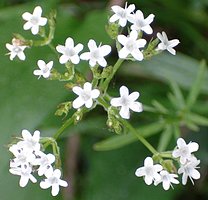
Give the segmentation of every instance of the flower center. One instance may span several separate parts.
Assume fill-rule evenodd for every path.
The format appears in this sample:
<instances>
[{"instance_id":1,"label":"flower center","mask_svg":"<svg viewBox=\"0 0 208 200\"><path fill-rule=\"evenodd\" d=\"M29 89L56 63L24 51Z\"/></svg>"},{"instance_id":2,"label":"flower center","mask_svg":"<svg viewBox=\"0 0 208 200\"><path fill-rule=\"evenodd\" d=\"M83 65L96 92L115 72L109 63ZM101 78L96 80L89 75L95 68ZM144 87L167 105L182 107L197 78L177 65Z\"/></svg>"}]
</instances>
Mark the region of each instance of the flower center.
<instances>
[{"instance_id":1,"label":"flower center","mask_svg":"<svg viewBox=\"0 0 208 200\"><path fill-rule=\"evenodd\" d=\"M142 20L137 20L136 22L136 26L138 26L140 28L144 27L145 26L146 26L145 22Z\"/></svg>"},{"instance_id":2,"label":"flower center","mask_svg":"<svg viewBox=\"0 0 208 200\"><path fill-rule=\"evenodd\" d=\"M49 70L49 68L47 66L46 64L42 70L43 73L47 73ZM33 145L35 143L33 140ZM32 142L32 141L31 140L31 142Z\"/></svg>"},{"instance_id":3,"label":"flower center","mask_svg":"<svg viewBox=\"0 0 208 200\"><path fill-rule=\"evenodd\" d=\"M90 94L87 94L90 92L86 93L88 92L84 92L81 94L81 98L85 101L88 101L90 98Z\"/></svg>"},{"instance_id":4,"label":"flower center","mask_svg":"<svg viewBox=\"0 0 208 200\"><path fill-rule=\"evenodd\" d=\"M129 104L129 102L128 98L124 97L121 97L121 104L124 106L128 106Z\"/></svg>"},{"instance_id":5,"label":"flower center","mask_svg":"<svg viewBox=\"0 0 208 200\"><path fill-rule=\"evenodd\" d=\"M21 48L17 46L16 45L13 49L13 51L17 54L21 52Z\"/></svg>"},{"instance_id":6,"label":"flower center","mask_svg":"<svg viewBox=\"0 0 208 200\"><path fill-rule=\"evenodd\" d=\"M153 171L152 167L146 167L145 169L146 175L151 176L153 176Z\"/></svg>"},{"instance_id":7,"label":"flower center","mask_svg":"<svg viewBox=\"0 0 208 200\"><path fill-rule=\"evenodd\" d=\"M72 48L66 48L65 54L70 57L74 56L76 53Z\"/></svg>"},{"instance_id":8,"label":"flower center","mask_svg":"<svg viewBox=\"0 0 208 200\"><path fill-rule=\"evenodd\" d=\"M52 185L55 184L59 183L58 182L58 178L56 177L50 177L49 180Z\"/></svg>"},{"instance_id":9,"label":"flower center","mask_svg":"<svg viewBox=\"0 0 208 200\"><path fill-rule=\"evenodd\" d=\"M136 48L135 43L135 41L131 40L129 40L126 45L126 48L131 52Z\"/></svg>"},{"instance_id":10,"label":"flower center","mask_svg":"<svg viewBox=\"0 0 208 200\"><path fill-rule=\"evenodd\" d=\"M100 58L100 56L99 49L97 49L91 52L91 57L96 60Z\"/></svg>"},{"instance_id":11,"label":"flower center","mask_svg":"<svg viewBox=\"0 0 208 200\"><path fill-rule=\"evenodd\" d=\"M181 152L181 156L186 157L187 157L188 154L189 156L189 151L188 147L183 147L180 152Z\"/></svg>"},{"instance_id":12,"label":"flower center","mask_svg":"<svg viewBox=\"0 0 208 200\"><path fill-rule=\"evenodd\" d=\"M30 21L33 25L37 25L39 21L39 18L34 16L32 16L30 20Z\"/></svg>"},{"instance_id":13,"label":"flower center","mask_svg":"<svg viewBox=\"0 0 208 200\"><path fill-rule=\"evenodd\" d=\"M121 9L118 13L118 16L121 18L126 18L126 11L122 9L122 11Z\"/></svg>"}]
</instances>

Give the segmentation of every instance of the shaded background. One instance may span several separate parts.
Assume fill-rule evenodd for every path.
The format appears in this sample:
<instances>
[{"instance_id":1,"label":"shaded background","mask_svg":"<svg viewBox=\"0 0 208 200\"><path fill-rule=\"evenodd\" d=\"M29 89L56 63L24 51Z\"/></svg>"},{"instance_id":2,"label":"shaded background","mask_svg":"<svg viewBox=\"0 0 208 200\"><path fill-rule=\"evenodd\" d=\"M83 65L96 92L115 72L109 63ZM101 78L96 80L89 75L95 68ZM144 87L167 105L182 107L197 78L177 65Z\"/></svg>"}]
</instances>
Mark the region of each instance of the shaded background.
<instances>
[{"instance_id":1,"label":"shaded background","mask_svg":"<svg viewBox=\"0 0 208 200\"><path fill-rule=\"evenodd\" d=\"M42 79L38 80L33 74L38 58L46 61L53 60L58 70L62 68L54 54L46 47L28 49L24 50L27 58L24 63L16 59L12 62L6 54L5 43L11 43L12 33L20 33L29 38L34 38L29 31L22 31L23 21L21 16L25 11L32 12L36 5L41 5L43 9L43 16L47 15L51 9L57 9L57 26L54 43L55 45L64 43L65 39L69 36L74 38L76 43L80 42L86 46L88 40L92 38L98 42L114 45L105 32L110 6L116 2L122 6L124 1L101 1L79 0L75 1L65 0L30 1L16 0L0 0L0 46L1 51L0 74L0 111L1 115L0 126L0 180L0 194L2 200L24 200L28 199L33 200L65 199L70 200L122 200L126 199L133 200L137 199L144 200L178 200L186 198L190 199L208 199L207 170L208 159L207 154L208 149L207 144L207 129L203 126L198 133L187 132L184 136L189 140L198 141L200 145L199 157L202 163L200 169L202 177L193 187L189 182L187 186L176 185L174 190L164 191L161 186L146 186L142 178L138 178L134 175L135 169L143 164L144 157L151 155L140 143L136 142L117 150L102 152L93 151L93 145L97 142L114 134L108 131L106 124L106 114L99 108L87 115L79 125L68 129L59 141L63 161L64 175L71 185L57 197L51 197L50 190L42 190L38 184L29 183L25 189L18 186L19 177L9 174L8 167L11 156L6 147L12 140L12 136L19 136L23 128L33 131L39 128L43 136L51 136L65 120L54 115L57 104L69 100L73 100L75 96L64 88L64 83L48 81ZM137 8L143 11L145 16L155 13L155 19L152 25L155 34L159 31L165 30L169 38L178 38L181 42L177 48L177 56L172 56L168 54L163 54L148 61L136 63L131 62L124 64L112 82L110 94L118 95L118 88L123 84L128 85L132 91L140 90L141 96L140 101L148 105L154 98L168 105L166 95L169 90L168 79L173 78L183 88L184 95L189 90L197 73L199 60L208 58L208 1L204 0L134 0L127 3L135 3ZM207 97L208 91L208 74L205 79L200 100L195 107L197 111L205 116L208 115ZM131 120L138 126L154 121L154 116L151 120L149 113L138 115L133 115ZM87 74L88 68L83 61L78 67ZM158 141L159 135L149 138L150 142L156 145ZM113 55L108 62L113 64L117 56L115 49ZM170 144L170 149L174 147L175 141ZM146 37L149 41L153 37Z\"/></svg>"}]
</instances>

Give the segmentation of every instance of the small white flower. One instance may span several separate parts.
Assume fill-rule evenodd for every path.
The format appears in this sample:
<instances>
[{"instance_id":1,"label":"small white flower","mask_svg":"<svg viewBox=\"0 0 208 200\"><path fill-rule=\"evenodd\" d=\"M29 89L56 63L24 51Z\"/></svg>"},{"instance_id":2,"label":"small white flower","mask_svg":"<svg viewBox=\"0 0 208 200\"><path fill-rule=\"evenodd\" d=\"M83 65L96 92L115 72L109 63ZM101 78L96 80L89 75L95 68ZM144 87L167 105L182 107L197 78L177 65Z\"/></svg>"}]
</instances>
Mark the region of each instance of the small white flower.
<instances>
[{"instance_id":1,"label":"small white flower","mask_svg":"<svg viewBox=\"0 0 208 200\"><path fill-rule=\"evenodd\" d=\"M91 52L86 52L81 54L80 57L83 60L89 60L89 63L91 67L93 67L98 63L100 66L105 67L107 66L107 63L105 59L103 58L106 56L111 52L111 46L107 45L105 45L101 46L101 44L97 47L96 43L95 41L91 39L88 43L88 47L90 51Z\"/></svg>"},{"instance_id":2,"label":"small white flower","mask_svg":"<svg viewBox=\"0 0 208 200\"><path fill-rule=\"evenodd\" d=\"M30 151L27 150L29 149L24 149L20 143L20 142L14 145L9 148L9 151L12 152L15 157L15 158L10 161L10 167L15 168L13 167L23 166L28 164L34 161L35 159L35 155Z\"/></svg>"},{"instance_id":3,"label":"small white flower","mask_svg":"<svg viewBox=\"0 0 208 200\"><path fill-rule=\"evenodd\" d=\"M38 60L37 64L39 68L39 70L34 70L33 74L40 77L38 77L39 79L42 75L44 78L49 78L51 71L51 70L53 66L53 61L50 61L50 62L46 64L43 60Z\"/></svg>"},{"instance_id":4,"label":"small white flower","mask_svg":"<svg viewBox=\"0 0 208 200\"><path fill-rule=\"evenodd\" d=\"M51 165L53 162L54 164L55 158L56 157L52 154L50 154L50 153L46 155L46 154L41 151L40 151L36 153L36 159L33 163L33 165L39 165L39 168L37 169L38 173L39 177L40 176L44 175L47 171L48 170L53 167Z\"/></svg>"},{"instance_id":5,"label":"small white flower","mask_svg":"<svg viewBox=\"0 0 208 200\"><path fill-rule=\"evenodd\" d=\"M23 13L22 18L26 21L28 21L24 24L23 29L25 30L29 30L30 28L33 35L34 35L38 34L39 30L39 26L45 26L47 22L47 18L41 17L42 13L42 8L39 6L38 6L34 8L33 14L32 14L28 12Z\"/></svg>"},{"instance_id":6,"label":"small white flower","mask_svg":"<svg viewBox=\"0 0 208 200\"><path fill-rule=\"evenodd\" d=\"M120 111L119 113L121 117L125 119L129 119L130 117L130 113L129 109L130 109L135 112L142 112L143 110L142 105L141 103L136 101L137 100L139 96L139 92L132 92L130 95L128 88L125 86L121 86L120 89L120 97L111 99L110 104L115 107L121 107Z\"/></svg>"},{"instance_id":7,"label":"small white flower","mask_svg":"<svg viewBox=\"0 0 208 200\"><path fill-rule=\"evenodd\" d=\"M40 182L40 186L42 189L46 189L50 187L52 187L52 191L51 192L52 196L56 196L59 192L59 186L66 187L68 186L68 183L65 181L60 179L61 175L61 171L59 169L55 169L53 172L53 169L48 170L45 174L45 175L47 179L44 179L46 180Z\"/></svg>"},{"instance_id":8,"label":"small white flower","mask_svg":"<svg viewBox=\"0 0 208 200\"><path fill-rule=\"evenodd\" d=\"M135 175L139 177L145 176L144 177L145 182L147 185L151 185L153 181L158 180L160 180L160 176L158 172L159 172L164 168L159 164L155 164L155 166L151 157L147 157L144 161L144 167L141 167L136 170Z\"/></svg>"},{"instance_id":9,"label":"small white flower","mask_svg":"<svg viewBox=\"0 0 208 200\"><path fill-rule=\"evenodd\" d=\"M200 148L199 147L198 143L194 142L191 142L188 144L187 145L183 138L178 138L177 143L177 149L176 149L172 152L172 156L175 158L181 157L180 158L180 162L181 164L185 164L191 157L192 156L191 153L196 151Z\"/></svg>"},{"instance_id":10,"label":"small white flower","mask_svg":"<svg viewBox=\"0 0 208 200\"><path fill-rule=\"evenodd\" d=\"M29 151L33 152L41 150L40 149L40 145L39 141L40 137L40 131L36 130L32 136L31 134L28 130L24 129L23 131L22 129L22 133L23 141L18 142L23 146L23 149Z\"/></svg>"},{"instance_id":11,"label":"small white flower","mask_svg":"<svg viewBox=\"0 0 208 200\"><path fill-rule=\"evenodd\" d=\"M165 170L162 170L160 173L160 179L155 181L154 184L157 185L162 182L162 183L164 190L167 190L171 187L169 186L173 187L171 183L178 184L179 184L179 181L175 178L178 178L178 175L175 174L171 174Z\"/></svg>"},{"instance_id":12,"label":"small white flower","mask_svg":"<svg viewBox=\"0 0 208 200\"><path fill-rule=\"evenodd\" d=\"M128 20L132 14L131 13L135 10L135 6L134 4L130 4L127 8L127 2L125 5L125 8L123 8L119 6L115 5L111 7L114 13L115 13L114 15L110 17L109 21L112 23L118 20L119 20L118 24L123 27L125 27Z\"/></svg>"},{"instance_id":13,"label":"small white flower","mask_svg":"<svg viewBox=\"0 0 208 200\"><path fill-rule=\"evenodd\" d=\"M100 91L97 89L92 89L92 84L88 82L86 82L83 87L83 90L81 87L75 86L72 89L73 92L79 96L74 100L72 104L73 108L77 109L84 105L88 108L91 108L93 104L93 99L96 99L100 95Z\"/></svg>"},{"instance_id":14,"label":"small white flower","mask_svg":"<svg viewBox=\"0 0 208 200\"><path fill-rule=\"evenodd\" d=\"M158 44L158 50L166 50L170 52L171 54L175 55L176 53L176 51L172 48L176 46L180 43L178 39L168 40L168 38L165 32L163 31L161 35L161 33L157 33L157 35L158 39L162 42Z\"/></svg>"},{"instance_id":15,"label":"small white flower","mask_svg":"<svg viewBox=\"0 0 208 200\"><path fill-rule=\"evenodd\" d=\"M125 59L130 54L137 60L141 61L144 58L142 53L139 48L141 48L145 46L146 44L146 40L144 39L138 39L137 41L138 35L137 31L131 31L129 36L122 35L118 35L118 38L117 36L119 43L121 43L123 46L123 48L118 52L119 56L119 58Z\"/></svg>"},{"instance_id":16,"label":"small white flower","mask_svg":"<svg viewBox=\"0 0 208 200\"><path fill-rule=\"evenodd\" d=\"M153 31L150 25L153 21L155 16L152 14L151 14L145 19L144 20L144 16L142 12L143 11L137 10L135 14L130 18L130 22L134 24L131 27L132 30L141 31L145 32L147 34L152 34L153 32Z\"/></svg>"},{"instance_id":17,"label":"small white flower","mask_svg":"<svg viewBox=\"0 0 208 200\"><path fill-rule=\"evenodd\" d=\"M75 46L74 47L74 42L72 38L68 37L65 42L65 46L61 45L58 45L56 48L56 49L59 53L64 54L60 57L59 61L61 64L65 64L67 61L71 61L74 64L78 64L80 61L80 59L78 55L81 50L83 49L83 45L81 44L80 43Z\"/></svg>"},{"instance_id":18,"label":"small white flower","mask_svg":"<svg viewBox=\"0 0 208 200\"><path fill-rule=\"evenodd\" d=\"M194 183L193 179L195 179L196 180L200 178L200 174L196 169L196 168L200 168L196 166L200 164L200 160L197 160L196 157L192 156L190 160L188 160L184 165L180 165L182 166L178 169L178 173L180 174L184 174L182 176L182 184L185 185L186 185L188 177L189 177L192 183L193 185Z\"/></svg>"},{"instance_id":19,"label":"small white flower","mask_svg":"<svg viewBox=\"0 0 208 200\"><path fill-rule=\"evenodd\" d=\"M9 169L9 171L11 174L18 175L20 176L20 180L19 183L20 187L25 187L27 184L29 180L34 183L38 182L37 181L35 177L30 173L32 173L32 169L31 166L27 165L25 165L21 167L13 168Z\"/></svg>"},{"instance_id":20,"label":"small white flower","mask_svg":"<svg viewBox=\"0 0 208 200\"><path fill-rule=\"evenodd\" d=\"M12 40L12 44L6 43L6 47L10 52L7 54L10 55L10 60L13 60L16 56L21 60L25 60L26 57L25 56L24 51L27 46L23 46L19 44L20 43L16 41L18 40L14 38Z\"/></svg>"}]
</instances>

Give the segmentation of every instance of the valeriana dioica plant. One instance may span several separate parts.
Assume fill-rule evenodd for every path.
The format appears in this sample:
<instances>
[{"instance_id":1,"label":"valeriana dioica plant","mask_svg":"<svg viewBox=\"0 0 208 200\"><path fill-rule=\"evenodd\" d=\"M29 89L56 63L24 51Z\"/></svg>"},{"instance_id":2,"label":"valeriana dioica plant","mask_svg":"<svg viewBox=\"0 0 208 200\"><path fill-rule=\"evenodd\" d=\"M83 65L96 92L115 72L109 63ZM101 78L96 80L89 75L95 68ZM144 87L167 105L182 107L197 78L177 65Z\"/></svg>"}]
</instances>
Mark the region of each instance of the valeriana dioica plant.
<instances>
[{"instance_id":1,"label":"valeriana dioica plant","mask_svg":"<svg viewBox=\"0 0 208 200\"><path fill-rule=\"evenodd\" d=\"M144 167L135 168L135 176L144 178L146 185L154 184L155 186L161 183L164 189L167 190L175 184L179 184L181 179L179 176L182 175L182 183L184 186L189 178L194 185L194 180L201 178L198 170L200 162L193 154L199 149L199 145L195 142L186 143L180 136L180 125L182 124L195 131L199 122L199 117L204 118L192 112L191 109L198 95L205 66L202 62L199 73L191 91L186 100L174 80L170 80L170 84L173 91L168 97L174 109L170 111L158 101L153 101L153 106L147 106L139 100L140 93L137 91L132 91L124 82L114 98L108 93L110 84L115 75L124 62L139 62L143 60L148 59L161 53L165 50L174 55L176 54L175 47L179 44L179 40L175 39L169 40L165 32L157 33L157 38L153 38L148 42L144 36L153 34L153 30L151 26L155 16L151 14L145 18L141 10L136 10L135 5L126 3L124 8L116 5L112 7L112 14L109 18L109 23L106 27L107 34L114 40L118 57L117 61L113 64L108 62L108 57L112 51L112 47L90 37L87 44L83 44L79 43L69 36L64 43L53 46L52 42L54 37L56 16L56 12L51 12L48 18L42 16L42 8L39 6L35 7L32 14L28 12L23 13L22 17L25 22L23 29L29 31L39 39L35 40L29 40L18 34L14 34L11 44L7 43L5 47L9 50L10 60L16 59L26 60L27 51L31 51L33 46L40 47L48 45L55 54L54 60L37 60L37 67L35 67L33 73L38 79L43 78L50 80L66 81L66 87L76 94L76 98L60 104L56 112L58 116L66 115L68 118L52 137L42 137L40 131L36 130L32 135L28 130L22 129L22 137L17 137L15 141L9 146L9 151L14 155L10 162L10 173L16 175L20 176L19 186L24 187L30 182L37 183L39 179L38 176L43 177L39 184L42 189L46 189L51 187L51 195L56 196L59 192L59 186L66 187L71 185L62 179L60 154L58 145L56 141L67 127L74 126L82 120L83 116L92 111L95 107L100 106L106 111L107 119L106 123L110 130L118 134L122 134L122 132L129 132L123 137L130 137L135 138L145 146L150 152L150 156L144 159ZM142 115L143 111L154 113L160 118L160 122L148 125L155 131L163 131L160 142L157 149L148 142L142 133L142 127L138 129L131 124L131 115ZM78 69L80 61L89 63L89 69L92 73L92 78L85 77ZM172 133L177 137L177 144L174 150L165 151ZM65 69L65 73L60 73L53 64L56 58ZM105 145L105 141L94 145L98 149ZM52 153L46 153L46 149L51 145ZM73 111L72 115L68 116L69 109ZM49 32L47 33L45 26L49 26ZM83 52L84 46L87 46L87 51Z\"/></svg>"}]
</instances>

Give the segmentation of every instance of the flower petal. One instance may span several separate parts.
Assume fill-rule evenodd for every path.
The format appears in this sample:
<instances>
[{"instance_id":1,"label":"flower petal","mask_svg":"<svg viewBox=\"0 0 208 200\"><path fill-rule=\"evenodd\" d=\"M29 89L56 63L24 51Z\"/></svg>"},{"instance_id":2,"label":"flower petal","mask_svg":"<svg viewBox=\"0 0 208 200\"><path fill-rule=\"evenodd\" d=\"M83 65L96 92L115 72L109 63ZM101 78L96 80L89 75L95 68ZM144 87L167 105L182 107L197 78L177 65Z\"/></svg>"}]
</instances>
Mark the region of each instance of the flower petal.
<instances>
[{"instance_id":1,"label":"flower petal","mask_svg":"<svg viewBox=\"0 0 208 200\"><path fill-rule=\"evenodd\" d=\"M122 106L119 113L121 117L125 119L129 119L130 118L130 114L129 107L127 106Z\"/></svg>"},{"instance_id":2,"label":"flower petal","mask_svg":"<svg viewBox=\"0 0 208 200\"><path fill-rule=\"evenodd\" d=\"M77 109L84 105L85 103L81 97L77 97L73 102L72 104L73 108Z\"/></svg>"}]
</instances>

